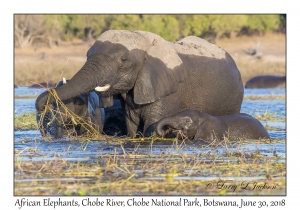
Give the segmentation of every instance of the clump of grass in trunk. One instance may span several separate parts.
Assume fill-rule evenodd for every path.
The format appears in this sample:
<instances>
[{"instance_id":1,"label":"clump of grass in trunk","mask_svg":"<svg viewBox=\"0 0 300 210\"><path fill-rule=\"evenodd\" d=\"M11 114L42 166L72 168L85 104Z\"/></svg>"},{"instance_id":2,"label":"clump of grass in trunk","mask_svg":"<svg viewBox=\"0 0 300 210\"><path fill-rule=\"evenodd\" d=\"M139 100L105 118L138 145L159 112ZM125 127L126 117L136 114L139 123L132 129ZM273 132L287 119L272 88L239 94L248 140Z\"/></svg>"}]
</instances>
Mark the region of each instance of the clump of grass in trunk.
<instances>
[{"instance_id":1,"label":"clump of grass in trunk","mask_svg":"<svg viewBox=\"0 0 300 210\"><path fill-rule=\"evenodd\" d=\"M15 115L14 125L14 129L19 130L37 129L38 127L37 123L36 122L36 115L37 114L33 113L26 112L20 115Z\"/></svg>"},{"instance_id":2,"label":"clump of grass in trunk","mask_svg":"<svg viewBox=\"0 0 300 210\"><path fill-rule=\"evenodd\" d=\"M43 126L44 119L48 114L49 113L53 113L51 114L52 118L51 120L48 124L48 126L56 120L60 120L55 116L61 115L65 115L72 120L73 125L79 125L84 128L87 132L85 136L86 137L90 137L94 138L97 136L101 137L101 139L105 139L106 136L105 136L101 134L96 130L97 126L91 122L89 122L85 119L84 119L79 116L78 116L66 107L65 105L58 96L55 90L51 89L47 91L49 92L49 93L47 102L45 106L45 110L41 113L39 114L41 115L40 119L39 128L41 128L41 131L44 132ZM65 110L65 113L60 113L58 109L54 115L53 109L53 105L48 103L50 102L49 101L50 97L54 98L54 104L55 102L57 107L61 107L61 110ZM68 128L66 128L70 125L65 123L66 122L61 122L65 129L68 131ZM73 135L72 134L68 135L68 136L72 137ZM46 136L45 132L43 136Z\"/></svg>"}]
</instances>

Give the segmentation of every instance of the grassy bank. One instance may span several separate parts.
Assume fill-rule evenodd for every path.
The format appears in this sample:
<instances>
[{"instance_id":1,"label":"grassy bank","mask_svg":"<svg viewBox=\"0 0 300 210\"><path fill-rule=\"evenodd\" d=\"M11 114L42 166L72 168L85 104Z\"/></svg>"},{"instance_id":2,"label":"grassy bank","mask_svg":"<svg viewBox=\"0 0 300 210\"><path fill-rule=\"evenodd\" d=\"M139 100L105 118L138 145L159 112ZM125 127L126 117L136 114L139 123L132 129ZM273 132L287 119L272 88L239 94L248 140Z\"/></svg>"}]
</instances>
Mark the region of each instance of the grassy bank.
<instances>
[{"instance_id":1,"label":"grassy bank","mask_svg":"<svg viewBox=\"0 0 300 210\"><path fill-rule=\"evenodd\" d=\"M73 40L58 47L58 46L36 48L32 47L22 49L18 48L15 48L14 70L14 82L16 85L25 86L40 82L49 82L56 83L61 80L62 76L69 79L82 67L86 60L86 54L92 43L89 43L78 40ZM227 51L234 59L241 73L242 79L244 83L254 76L261 75L286 75L286 69L285 57L286 51L286 36L282 34L266 34L263 36L242 36L229 39L227 38L219 39L216 44ZM261 60L244 52L248 49L255 49L255 46L259 43L261 44L259 49L262 54Z\"/></svg>"},{"instance_id":2,"label":"grassy bank","mask_svg":"<svg viewBox=\"0 0 300 210\"><path fill-rule=\"evenodd\" d=\"M56 83L62 79L62 77L69 79L83 66L84 62L80 61L72 60L68 60L67 57L63 58L59 58L49 57L51 58L40 60L41 59L25 60L15 60L14 79L14 84L21 86L28 86L42 82L47 82Z\"/></svg>"},{"instance_id":3,"label":"grassy bank","mask_svg":"<svg viewBox=\"0 0 300 210\"><path fill-rule=\"evenodd\" d=\"M83 66L84 62L82 61L71 60L67 60L67 58L48 58L50 59L41 60L25 61L21 60L21 61L15 60L15 70L14 81L16 85L21 86L29 86L41 82L47 82L56 83L62 79L62 77L69 79ZM258 75L285 75L285 62L278 62L262 61L256 60L251 62L245 61L236 61L237 65L241 73L242 79L244 84L251 78Z\"/></svg>"},{"instance_id":4,"label":"grassy bank","mask_svg":"<svg viewBox=\"0 0 300 210\"><path fill-rule=\"evenodd\" d=\"M241 73L241 76L244 84L250 79L255 76L262 75L278 75L282 76L286 75L286 66L285 62L279 61L263 61L255 59L250 61L240 60L236 61L236 63Z\"/></svg>"}]
</instances>

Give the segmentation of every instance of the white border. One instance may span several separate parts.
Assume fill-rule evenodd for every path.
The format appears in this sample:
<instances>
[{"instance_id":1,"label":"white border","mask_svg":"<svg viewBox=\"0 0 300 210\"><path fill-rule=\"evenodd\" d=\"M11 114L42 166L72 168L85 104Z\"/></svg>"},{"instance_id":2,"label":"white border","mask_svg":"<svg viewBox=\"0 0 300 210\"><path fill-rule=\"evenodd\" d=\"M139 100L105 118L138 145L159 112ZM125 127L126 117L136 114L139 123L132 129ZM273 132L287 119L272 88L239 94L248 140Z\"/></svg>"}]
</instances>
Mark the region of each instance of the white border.
<instances>
[{"instance_id":1,"label":"white border","mask_svg":"<svg viewBox=\"0 0 300 210\"><path fill-rule=\"evenodd\" d=\"M37 1L28 0L24 1L19 1L1 2L1 51L1 68L0 72L2 80L0 84L2 96L1 113L1 129L2 133L1 144L1 172L0 205L1 209L10 209L15 208L14 203L17 197L13 197L13 80L13 14L18 13L129 13L215 13L287 13L287 122L287 165L288 169L287 176L287 197L245 197L245 199L252 200L264 200L268 201L276 199L285 198L287 204L285 208L298 206L299 182L296 178L299 172L299 166L297 154L299 153L297 146L298 140L296 131L299 130L298 115L299 103L297 99L299 96L298 88L299 80L297 76L300 70L297 62L299 55L297 48L299 44L299 21L297 8L298 5L292 2L268 0L263 1L259 0L243 1L239 0L231 1L222 0L206 1L187 1L175 2L177 1L165 2L156 0L146 1L124 1L120 0L110 1L90 1L86 2L82 1ZM207 197L210 199L226 200L239 199L241 197L234 197ZM120 200L127 200L129 197L116 197ZM172 207L162 207L165 209ZM37 209L45 209L40 207Z\"/></svg>"}]
</instances>

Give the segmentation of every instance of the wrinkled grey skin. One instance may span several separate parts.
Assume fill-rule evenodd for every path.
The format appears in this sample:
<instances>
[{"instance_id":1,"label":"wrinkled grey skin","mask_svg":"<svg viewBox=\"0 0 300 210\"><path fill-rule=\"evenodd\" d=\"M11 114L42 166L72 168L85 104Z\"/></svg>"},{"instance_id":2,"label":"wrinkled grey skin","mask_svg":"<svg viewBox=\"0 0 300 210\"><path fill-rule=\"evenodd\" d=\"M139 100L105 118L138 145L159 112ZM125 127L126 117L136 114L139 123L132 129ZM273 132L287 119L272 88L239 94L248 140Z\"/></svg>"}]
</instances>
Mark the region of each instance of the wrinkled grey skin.
<instances>
[{"instance_id":1,"label":"wrinkled grey skin","mask_svg":"<svg viewBox=\"0 0 300 210\"><path fill-rule=\"evenodd\" d=\"M87 52L87 61L66 85L55 88L57 93L61 100L66 100L87 92L92 91L99 86L110 85L109 89L101 93L101 107L109 107L113 105L113 96L120 96L121 103L125 114L128 135L134 137L138 131L143 132L145 136L151 135L155 130L156 122L163 117L172 115L186 108L194 109L217 116L239 113L243 97L244 89L239 70L230 55L220 48L197 37L190 36L173 43L164 40L159 36L149 32L137 31L126 31L110 30L103 33ZM48 91L38 97L35 104L37 111L43 111L47 100Z\"/></svg>"},{"instance_id":2,"label":"wrinkled grey skin","mask_svg":"<svg viewBox=\"0 0 300 210\"><path fill-rule=\"evenodd\" d=\"M273 76L267 75L265 76L258 76L254 77L248 81L247 82L245 86L245 88L266 88L286 88L286 76Z\"/></svg>"},{"instance_id":3,"label":"wrinkled grey skin","mask_svg":"<svg viewBox=\"0 0 300 210\"><path fill-rule=\"evenodd\" d=\"M260 139L264 138L268 139L270 138L268 133L262 124L256 119L249 115L242 113L225 116L213 116L199 111L187 109L181 112L170 117L166 117L161 119L157 124L156 130L159 135L163 135L164 131L169 126L173 130L181 130L191 140L200 140L210 142L216 139L223 140L224 135L230 139L228 140L251 139Z\"/></svg>"},{"instance_id":4,"label":"wrinkled grey skin","mask_svg":"<svg viewBox=\"0 0 300 210\"><path fill-rule=\"evenodd\" d=\"M105 117L104 109L100 109L99 102L99 98L98 94L93 91L88 93L77 96L70 99L64 100L63 102L67 109L88 122L91 122L95 129L101 132L103 128L103 125ZM51 136L55 136L55 138L61 138L65 135L69 134L80 135L86 133L86 129L79 124L75 125L70 117L66 114L66 110L61 106L54 103L53 115L49 113L45 116L43 122L41 122L42 127L40 128L42 135L49 133ZM62 80L57 85L57 87L64 85ZM40 122L40 116L37 112L37 122ZM55 118L52 122L54 116ZM48 123L52 121L49 125Z\"/></svg>"}]
</instances>

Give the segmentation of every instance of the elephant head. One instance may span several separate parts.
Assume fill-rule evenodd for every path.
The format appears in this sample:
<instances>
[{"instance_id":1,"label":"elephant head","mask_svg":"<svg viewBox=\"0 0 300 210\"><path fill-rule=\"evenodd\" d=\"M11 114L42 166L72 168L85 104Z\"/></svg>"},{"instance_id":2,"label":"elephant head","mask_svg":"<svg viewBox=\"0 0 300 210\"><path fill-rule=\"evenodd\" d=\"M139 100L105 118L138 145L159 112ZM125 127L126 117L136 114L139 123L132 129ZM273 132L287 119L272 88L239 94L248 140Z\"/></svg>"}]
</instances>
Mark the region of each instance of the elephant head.
<instances>
[{"instance_id":1,"label":"elephant head","mask_svg":"<svg viewBox=\"0 0 300 210\"><path fill-rule=\"evenodd\" d=\"M87 51L87 60L83 67L79 70L67 84L55 88L58 96L61 100L66 100L87 92L95 90L101 93L101 107L108 107L113 105L113 95L118 94L126 95L129 90L133 90L133 99L135 104L145 104L153 102L165 96L177 91L179 83L185 79L186 75L185 71L180 71L178 67L182 62L174 48L170 42L166 41L159 36L149 32L137 31L125 31L109 30L100 35L100 36L91 48ZM44 91L36 100L36 111L43 111L49 94L50 93ZM51 96L49 103L54 102Z\"/></svg>"},{"instance_id":2,"label":"elephant head","mask_svg":"<svg viewBox=\"0 0 300 210\"><path fill-rule=\"evenodd\" d=\"M63 105L58 104L54 103L54 107L53 114L47 113L42 122L40 122L40 115L41 114L37 113L37 122L44 126L40 128L42 134L46 134L48 132L57 138L60 138L64 135L70 134L79 135L86 133L86 129L82 125L77 123L72 115L75 115L81 118L88 123L91 122L95 129L102 131L103 127L104 117L104 110L99 108L99 100L98 95L94 92L90 92L62 101ZM59 87L68 84L64 77L56 86Z\"/></svg>"},{"instance_id":3,"label":"elephant head","mask_svg":"<svg viewBox=\"0 0 300 210\"><path fill-rule=\"evenodd\" d=\"M175 129L175 132L180 131L182 131L184 135L186 135L189 139L193 139L197 132L198 126L201 122L201 118L198 117L198 115L192 114L191 115L190 110L183 110L185 111L181 111L181 112L169 117L165 117L158 121L156 127L156 131L159 136L163 136L165 133L165 129L166 131L169 126L173 132ZM173 136L169 134L168 134L168 136Z\"/></svg>"}]
</instances>

